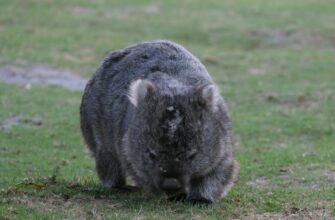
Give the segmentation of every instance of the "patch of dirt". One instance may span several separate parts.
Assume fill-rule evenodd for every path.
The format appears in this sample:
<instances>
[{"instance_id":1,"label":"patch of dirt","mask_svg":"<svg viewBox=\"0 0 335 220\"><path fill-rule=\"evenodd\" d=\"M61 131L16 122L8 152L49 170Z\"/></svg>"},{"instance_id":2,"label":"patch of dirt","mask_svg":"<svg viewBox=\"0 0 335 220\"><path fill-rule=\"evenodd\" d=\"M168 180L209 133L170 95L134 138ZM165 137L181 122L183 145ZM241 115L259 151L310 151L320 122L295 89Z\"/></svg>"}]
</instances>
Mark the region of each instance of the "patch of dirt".
<instances>
[{"instance_id":1,"label":"patch of dirt","mask_svg":"<svg viewBox=\"0 0 335 220\"><path fill-rule=\"evenodd\" d=\"M42 210L47 212L54 211L62 211L66 210L67 214L70 219L105 219L104 214L98 210L102 207L108 207L109 209L116 210L123 208L123 205L120 203L113 203L111 200L103 199L86 198L72 197L70 198L65 196L55 195L50 196L46 197L29 197L25 195L21 197L16 197L12 199L15 203L20 204L26 206L30 208ZM89 204L89 206L86 205Z\"/></svg>"},{"instance_id":2,"label":"patch of dirt","mask_svg":"<svg viewBox=\"0 0 335 220\"><path fill-rule=\"evenodd\" d=\"M335 171L333 170L327 170L325 173L325 175L329 181L335 184Z\"/></svg>"},{"instance_id":3,"label":"patch of dirt","mask_svg":"<svg viewBox=\"0 0 335 220\"><path fill-rule=\"evenodd\" d=\"M314 109L318 107L329 99L329 95L325 93L323 94L316 93L314 94L296 94L284 97L281 97L276 94L269 94L259 99L264 101L276 104L278 104L281 106L286 108L299 107Z\"/></svg>"},{"instance_id":4,"label":"patch of dirt","mask_svg":"<svg viewBox=\"0 0 335 220\"><path fill-rule=\"evenodd\" d=\"M249 187L250 186L257 188L261 187L265 187L269 185L269 179L267 177L263 176L261 177L259 177L253 180L246 183Z\"/></svg>"},{"instance_id":5,"label":"patch of dirt","mask_svg":"<svg viewBox=\"0 0 335 220\"><path fill-rule=\"evenodd\" d=\"M0 124L0 130L6 130L12 128L12 127L20 124L21 117L19 116L13 116L9 118L8 118L2 122Z\"/></svg>"},{"instance_id":6,"label":"patch of dirt","mask_svg":"<svg viewBox=\"0 0 335 220\"><path fill-rule=\"evenodd\" d=\"M22 124L34 127L40 127L43 125L43 121L39 118L30 118L24 117L20 115L15 115L13 116L8 118L1 122L0 123L0 130L6 130L10 129L15 126Z\"/></svg>"},{"instance_id":7,"label":"patch of dirt","mask_svg":"<svg viewBox=\"0 0 335 220\"><path fill-rule=\"evenodd\" d=\"M289 35L290 41L293 47L299 48L310 47L318 48L325 47L335 47L335 43L334 39L330 36L326 36L323 34L315 32L301 31L296 31Z\"/></svg>"},{"instance_id":8,"label":"patch of dirt","mask_svg":"<svg viewBox=\"0 0 335 220\"><path fill-rule=\"evenodd\" d=\"M24 88L30 89L32 85L58 85L70 90L82 90L84 89L88 79L76 75L69 71L56 69L46 65L7 65L0 68L0 81L11 84L16 84L21 85L26 87Z\"/></svg>"},{"instance_id":9,"label":"patch of dirt","mask_svg":"<svg viewBox=\"0 0 335 220\"><path fill-rule=\"evenodd\" d=\"M331 210L328 208L323 208L307 211L302 211L296 208L295 208L281 212L275 213L270 213L254 214L242 216L240 219L249 220L256 220L254 219L261 220L279 220L277 219L284 220L304 220L325 219L334 219L334 217L331 213Z\"/></svg>"},{"instance_id":10,"label":"patch of dirt","mask_svg":"<svg viewBox=\"0 0 335 220\"><path fill-rule=\"evenodd\" d=\"M298 174L293 168L288 167L286 168L281 168L278 172L279 174L271 183L269 178L265 176L258 177L246 183L246 185L256 188L269 188L273 187L277 188L278 187L282 188L291 187L296 187L303 188L314 191L321 190L324 185L330 181L329 176L327 181L324 177L319 177L318 174L322 173L319 171L312 174L311 175L315 177L315 181L312 181ZM268 196L272 196L272 192L268 192ZM327 173L330 174L332 173Z\"/></svg>"},{"instance_id":11,"label":"patch of dirt","mask_svg":"<svg viewBox=\"0 0 335 220\"><path fill-rule=\"evenodd\" d=\"M317 164L311 164L307 167L307 171L302 168L295 168L291 167L283 168L279 170L280 174L278 177L278 181L275 181L279 187L297 187L306 188L313 191L321 190L325 187L328 187L335 183L335 169L329 169L325 170ZM304 173L308 173L308 176L302 174Z\"/></svg>"},{"instance_id":12,"label":"patch of dirt","mask_svg":"<svg viewBox=\"0 0 335 220\"><path fill-rule=\"evenodd\" d=\"M161 5L156 3L154 3L150 4L141 6L136 6L120 7L116 7L112 8L109 10L104 12L102 15L103 16L106 18L110 19L114 18L125 19L129 19L129 17L133 17L134 15L135 14L141 16L142 14L146 14L150 15L159 14L161 11Z\"/></svg>"},{"instance_id":13,"label":"patch of dirt","mask_svg":"<svg viewBox=\"0 0 335 220\"><path fill-rule=\"evenodd\" d=\"M265 30L251 33L251 36L256 36L261 39L263 39L263 42L259 42L259 47L270 45L274 45L282 47L304 48L307 47L319 48L326 47L335 47L335 40L332 36L328 35L315 31L289 30L291 29L276 29L272 30Z\"/></svg>"},{"instance_id":14,"label":"patch of dirt","mask_svg":"<svg viewBox=\"0 0 335 220\"><path fill-rule=\"evenodd\" d=\"M264 69L262 68L252 68L254 67L248 69L248 73L251 75L264 75L266 73Z\"/></svg>"},{"instance_id":15,"label":"patch of dirt","mask_svg":"<svg viewBox=\"0 0 335 220\"><path fill-rule=\"evenodd\" d=\"M270 42L274 44L282 44L286 42L288 37L288 36L287 32L282 31L278 30L274 30L271 34L270 32Z\"/></svg>"},{"instance_id":16,"label":"patch of dirt","mask_svg":"<svg viewBox=\"0 0 335 220\"><path fill-rule=\"evenodd\" d=\"M76 15L87 15L92 13L92 9L85 7L83 7L77 6L73 8L73 14Z\"/></svg>"},{"instance_id":17,"label":"patch of dirt","mask_svg":"<svg viewBox=\"0 0 335 220\"><path fill-rule=\"evenodd\" d=\"M158 4L151 4L147 5L143 7L142 8L143 11L149 14L159 13L161 9L160 5Z\"/></svg>"},{"instance_id":18,"label":"patch of dirt","mask_svg":"<svg viewBox=\"0 0 335 220\"><path fill-rule=\"evenodd\" d=\"M219 58L212 56L207 56L203 58L202 62L206 63L204 64L215 65L219 65L220 63L220 62Z\"/></svg>"}]
</instances>

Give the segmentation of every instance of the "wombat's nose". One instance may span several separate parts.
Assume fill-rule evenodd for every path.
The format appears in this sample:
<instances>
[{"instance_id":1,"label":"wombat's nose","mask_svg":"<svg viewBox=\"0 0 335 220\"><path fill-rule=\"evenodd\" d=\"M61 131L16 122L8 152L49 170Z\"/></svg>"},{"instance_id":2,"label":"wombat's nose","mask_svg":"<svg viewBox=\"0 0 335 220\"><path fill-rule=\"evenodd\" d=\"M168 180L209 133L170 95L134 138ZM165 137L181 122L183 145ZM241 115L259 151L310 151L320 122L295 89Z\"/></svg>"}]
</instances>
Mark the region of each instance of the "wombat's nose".
<instances>
[{"instance_id":1,"label":"wombat's nose","mask_svg":"<svg viewBox=\"0 0 335 220\"><path fill-rule=\"evenodd\" d=\"M174 178L167 178L163 179L161 187L166 193L174 193L176 192L182 188L182 186L179 181L180 180L178 180Z\"/></svg>"}]
</instances>

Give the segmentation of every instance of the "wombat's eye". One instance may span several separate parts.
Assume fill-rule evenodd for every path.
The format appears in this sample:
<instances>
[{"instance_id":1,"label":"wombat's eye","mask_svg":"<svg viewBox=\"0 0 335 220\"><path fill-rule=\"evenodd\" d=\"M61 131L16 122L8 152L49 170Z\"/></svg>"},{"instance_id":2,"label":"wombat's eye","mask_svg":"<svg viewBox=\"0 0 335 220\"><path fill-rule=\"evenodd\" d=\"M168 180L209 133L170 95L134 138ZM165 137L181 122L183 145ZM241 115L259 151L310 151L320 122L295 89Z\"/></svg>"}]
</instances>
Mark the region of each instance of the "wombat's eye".
<instances>
[{"instance_id":1,"label":"wombat's eye","mask_svg":"<svg viewBox=\"0 0 335 220\"><path fill-rule=\"evenodd\" d=\"M150 159L155 160L157 157L157 155L154 151L150 150L149 151L149 155Z\"/></svg>"},{"instance_id":2,"label":"wombat's eye","mask_svg":"<svg viewBox=\"0 0 335 220\"><path fill-rule=\"evenodd\" d=\"M193 160L197 154L197 150L195 149L194 149L190 151L187 158L190 160Z\"/></svg>"}]
</instances>

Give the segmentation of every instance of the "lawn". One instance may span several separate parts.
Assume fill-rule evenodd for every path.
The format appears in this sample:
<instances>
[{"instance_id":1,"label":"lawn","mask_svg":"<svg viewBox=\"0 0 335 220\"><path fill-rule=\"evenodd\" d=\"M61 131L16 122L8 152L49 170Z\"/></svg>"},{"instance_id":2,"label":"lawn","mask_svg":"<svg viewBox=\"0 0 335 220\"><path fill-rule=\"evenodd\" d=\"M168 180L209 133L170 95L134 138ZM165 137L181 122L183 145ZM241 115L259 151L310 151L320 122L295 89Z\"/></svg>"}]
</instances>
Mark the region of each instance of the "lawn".
<instances>
[{"instance_id":1,"label":"lawn","mask_svg":"<svg viewBox=\"0 0 335 220\"><path fill-rule=\"evenodd\" d=\"M58 86L37 85L32 87L0 83L0 219L215 219L335 219L335 22L335 5L333 0L283 0L279 1L259 0L160 1L98 0L92 1L68 0L1 0L0 5L0 70L6 66L15 67L23 63L31 65L45 65L87 77L92 75L105 55L112 50L125 47L136 42L158 39L169 39L184 45L204 63L220 88L228 104L233 119L235 156L240 168L236 184L225 198L211 206L195 206L188 203L167 201L165 197L138 192L134 193L120 193L103 188L96 176L93 160L84 146L79 127L79 109L82 91L71 91Z\"/></svg>"}]
</instances>

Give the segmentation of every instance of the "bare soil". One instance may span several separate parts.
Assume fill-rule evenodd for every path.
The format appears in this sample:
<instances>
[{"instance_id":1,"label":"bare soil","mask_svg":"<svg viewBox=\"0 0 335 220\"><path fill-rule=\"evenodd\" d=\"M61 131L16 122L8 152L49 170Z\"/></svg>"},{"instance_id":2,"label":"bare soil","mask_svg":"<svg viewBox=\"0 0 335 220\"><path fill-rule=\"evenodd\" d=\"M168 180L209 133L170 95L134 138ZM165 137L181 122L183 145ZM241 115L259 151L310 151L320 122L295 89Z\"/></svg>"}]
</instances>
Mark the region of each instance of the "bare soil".
<instances>
[{"instance_id":1,"label":"bare soil","mask_svg":"<svg viewBox=\"0 0 335 220\"><path fill-rule=\"evenodd\" d=\"M254 214L248 215L241 217L241 219L248 220L303 220L328 219L333 219L333 217L331 213L331 210L327 208L319 208L321 209L317 209L308 211L293 210L289 210L282 212L275 213L270 213Z\"/></svg>"},{"instance_id":2,"label":"bare soil","mask_svg":"<svg viewBox=\"0 0 335 220\"><path fill-rule=\"evenodd\" d=\"M261 177L259 177L253 180L246 183L249 186L255 187L256 188L261 187L265 187L269 186L269 179L267 177L263 176Z\"/></svg>"},{"instance_id":3,"label":"bare soil","mask_svg":"<svg viewBox=\"0 0 335 220\"><path fill-rule=\"evenodd\" d=\"M38 64L32 65L26 64L24 65L7 65L0 67L0 81L11 84L16 84L24 86L28 89L33 85L50 85L61 86L67 89L72 90L83 90L88 80L67 70L62 70L50 67L51 66Z\"/></svg>"},{"instance_id":4,"label":"bare soil","mask_svg":"<svg viewBox=\"0 0 335 220\"><path fill-rule=\"evenodd\" d=\"M8 130L15 126L22 124L34 127L40 127L43 125L43 121L39 118L33 118L25 117L21 115L15 115L8 118L3 121L0 121L0 131L3 130Z\"/></svg>"}]
</instances>

